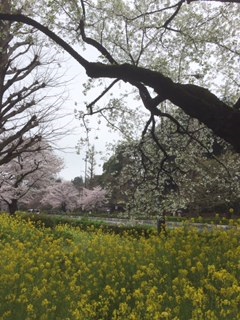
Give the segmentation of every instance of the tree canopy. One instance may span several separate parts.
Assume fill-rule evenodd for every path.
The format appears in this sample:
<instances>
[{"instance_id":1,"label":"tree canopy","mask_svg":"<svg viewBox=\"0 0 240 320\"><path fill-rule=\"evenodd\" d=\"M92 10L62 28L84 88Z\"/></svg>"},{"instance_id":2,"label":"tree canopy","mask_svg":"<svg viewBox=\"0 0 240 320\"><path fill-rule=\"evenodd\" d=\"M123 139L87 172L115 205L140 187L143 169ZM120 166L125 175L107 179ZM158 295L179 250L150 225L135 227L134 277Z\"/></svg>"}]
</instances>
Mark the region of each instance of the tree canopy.
<instances>
[{"instance_id":1,"label":"tree canopy","mask_svg":"<svg viewBox=\"0 0 240 320\"><path fill-rule=\"evenodd\" d=\"M109 192L111 203L123 203L130 213L138 216L142 214L154 215L161 210L172 213L181 208L192 214L218 211L222 212L231 207L239 210L239 170L240 158L238 154L232 152L224 141L217 139L206 127L204 131L193 118L189 123L188 117L178 110L173 115L185 128L184 119L188 124L188 129L195 132L195 138L199 139L203 136L208 145L208 150L212 150L211 154L187 135L179 135L174 129L174 125L168 118L156 127L154 137L150 132L140 141L123 141L115 150L115 154L109 158L103 167L104 171L102 178L103 185ZM160 139L165 136L162 146L169 157L162 157L163 152L154 141L154 138Z\"/></svg>"},{"instance_id":2,"label":"tree canopy","mask_svg":"<svg viewBox=\"0 0 240 320\"><path fill-rule=\"evenodd\" d=\"M38 144L46 144L43 146L39 145L38 151L33 152L29 152L28 149L20 155L0 167L0 191L1 189L0 201L7 205L10 213L13 215L18 208L18 202L21 201L27 203L34 199L38 198L38 195L44 192L47 185L51 185L58 172L62 169L63 165L62 160L55 155L51 147L42 141Z\"/></svg>"},{"instance_id":3,"label":"tree canopy","mask_svg":"<svg viewBox=\"0 0 240 320\"><path fill-rule=\"evenodd\" d=\"M95 113L94 108L98 101L120 80L133 86L146 109L150 111L152 116L167 117L161 107L162 102L167 100L184 111L188 115L197 119L211 129L215 134L231 144L240 153L240 143L239 78L239 17L237 13L239 9L238 1L178 1L172 0L163 4L159 1L154 2L145 0L133 1L82 1L78 3L62 1L42 1L38 4L33 5L28 1L23 1L6 12L1 5L0 20L19 22L30 25L39 30L54 41L72 56L83 67L90 78L102 78L114 79L88 107L89 113ZM85 58L75 50L73 44L79 42L96 48L100 56L93 62ZM36 19L39 5L42 9L40 19Z\"/></svg>"}]
</instances>

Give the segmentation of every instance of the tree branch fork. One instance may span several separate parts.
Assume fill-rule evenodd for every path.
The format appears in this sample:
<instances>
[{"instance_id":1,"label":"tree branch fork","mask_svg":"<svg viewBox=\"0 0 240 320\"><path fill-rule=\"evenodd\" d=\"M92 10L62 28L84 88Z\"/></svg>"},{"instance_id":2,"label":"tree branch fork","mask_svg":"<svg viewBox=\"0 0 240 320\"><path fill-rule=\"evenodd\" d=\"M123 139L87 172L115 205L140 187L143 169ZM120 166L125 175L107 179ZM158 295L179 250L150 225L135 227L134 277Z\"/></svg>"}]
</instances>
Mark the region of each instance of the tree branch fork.
<instances>
[{"instance_id":1,"label":"tree branch fork","mask_svg":"<svg viewBox=\"0 0 240 320\"><path fill-rule=\"evenodd\" d=\"M159 72L144 68L127 64L106 64L88 61L84 58L65 41L45 26L33 19L21 14L16 14L0 13L0 20L20 22L30 25L38 29L64 49L67 52L85 69L87 75L92 78L110 78L124 81L136 86L140 84L147 87L151 87L161 99L159 101L169 100L175 105L181 108L187 114L192 117L197 119L211 129L215 134L231 144L237 152L240 152L240 112L237 108L233 108L227 105L219 99L212 93L206 89L195 85L175 83L170 78L165 76ZM153 115L157 108L156 104L152 109Z\"/></svg>"}]
</instances>

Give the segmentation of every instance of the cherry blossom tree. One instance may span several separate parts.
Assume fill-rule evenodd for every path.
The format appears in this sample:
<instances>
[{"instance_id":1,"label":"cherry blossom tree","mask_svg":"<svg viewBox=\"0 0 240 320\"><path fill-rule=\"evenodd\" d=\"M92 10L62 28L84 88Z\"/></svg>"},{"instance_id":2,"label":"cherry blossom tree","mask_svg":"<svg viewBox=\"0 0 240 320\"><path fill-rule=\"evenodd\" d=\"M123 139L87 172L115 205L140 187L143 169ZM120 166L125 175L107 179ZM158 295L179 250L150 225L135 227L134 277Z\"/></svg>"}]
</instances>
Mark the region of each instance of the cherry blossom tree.
<instances>
[{"instance_id":1,"label":"cherry blossom tree","mask_svg":"<svg viewBox=\"0 0 240 320\"><path fill-rule=\"evenodd\" d=\"M99 186L96 186L98 187L94 187L91 191L90 189L83 188L81 198L81 202L82 210L87 211L98 210L102 208L106 203L107 199L107 191Z\"/></svg>"},{"instance_id":2,"label":"cherry blossom tree","mask_svg":"<svg viewBox=\"0 0 240 320\"><path fill-rule=\"evenodd\" d=\"M239 9L239 1L197 1L173 0L167 1L133 0L106 1L102 0L90 1L57 1L41 0L33 5L31 1L23 0L16 7L10 8L0 7L0 20L7 21L13 25L18 22L34 27L73 57L85 71L89 79L82 89L87 98L84 104L85 109L79 111L78 115L88 133L90 129L89 118L97 115L112 128L117 128L132 144L129 160L134 158L140 166L132 167L137 182L139 198L146 202L146 196L152 204L159 194L145 170L148 166L149 175L161 179L162 175L167 176L170 169L172 177L168 177L172 181L177 174L172 167L172 159L176 159L185 166L184 171L190 171L197 162L192 161L191 155L197 154L189 147L196 143L210 156L214 156L209 139L209 132L226 141L235 151L240 152L240 138L239 60L240 17L237 13ZM167 120L172 123L172 131L176 133L179 148L168 149L169 136L164 131L160 134L155 130ZM77 46L96 50L95 58L76 50ZM193 120L200 123L200 129L188 125ZM149 132L153 138L149 143ZM182 156L172 154L182 152ZM173 110L183 111L175 114ZM184 153L189 161L185 162ZM180 119L174 115L180 114ZM144 124L139 121L142 117ZM145 189L138 186L147 186Z\"/></svg>"},{"instance_id":3,"label":"cherry blossom tree","mask_svg":"<svg viewBox=\"0 0 240 320\"><path fill-rule=\"evenodd\" d=\"M197 1L173 0L166 2L158 1L154 2L141 0L135 1L83 1L78 2L54 1L40 1L34 5L28 0L22 2L15 8L8 8L1 6L0 20L20 22L32 26L42 32L69 53L85 70L90 79L102 79L101 83L105 83L105 87L95 100L87 104L87 108L90 114L108 112L105 118L109 118L109 112L118 113L118 105L124 111L127 105L123 103L123 97L128 97L131 91L140 99L145 108L151 115L148 125L156 118L170 117L169 113L163 112L162 103L167 100L185 112L189 116L197 119L211 129L215 134L231 144L240 153L240 143L238 138L240 134L239 87L238 79L239 53L238 47L239 35L239 17L236 13L239 9L239 1ZM99 102L102 97L110 93L113 87L120 82L129 84L132 88L127 95L123 89L120 104L110 97L109 104L103 108ZM70 45L71 40L92 47L98 51L100 58L93 62L85 58ZM91 82L97 85L96 80ZM176 119L170 119L176 123Z\"/></svg>"},{"instance_id":4,"label":"cherry blossom tree","mask_svg":"<svg viewBox=\"0 0 240 320\"><path fill-rule=\"evenodd\" d=\"M0 167L0 196L1 202L5 203L8 207L10 214L14 214L18 207L19 202L27 203L44 191L49 184L56 178L56 174L63 168L63 161L55 155L51 147L48 145L41 146L42 142L39 142L39 151L30 152L28 151L23 153Z\"/></svg>"},{"instance_id":5,"label":"cherry blossom tree","mask_svg":"<svg viewBox=\"0 0 240 320\"><path fill-rule=\"evenodd\" d=\"M112 202L124 202L132 215L154 215L161 210L173 212L180 208L187 209L191 213L195 213L218 210L226 210L230 207L238 207L239 198L240 160L239 154L233 153L227 144L213 136L211 131L201 126L193 119L175 112L174 117L180 122L183 127L187 126L192 133L192 139L187 135L179 134L171 121L166 120L155 127L154 134L151 130L144 136L144 140L125 141L118 146L115 152L103 166L104 171L102 179L103 185L108 191ZM163 150L157 145L158 137L166 137L162 142ZM208 142L208 147L197 143L202 137ZM165 151L169 155L166 157L161 156Z\"/></svg>"},{"instance_id":6,"label":"cherry blossom tree","mask_svg":"<svg viewBox=\"0 0 240 320\"><path fill-rule=\"evenodd\" d=\"M47 188L45 195L41 201L43 206L49 205L55 208L59 209L63 212L71 211L79 207L80 199L79 191L77 190L71 182L65 181L61 182L60 180L60 182L56 182Z\"/></svg>"}]
</instances>

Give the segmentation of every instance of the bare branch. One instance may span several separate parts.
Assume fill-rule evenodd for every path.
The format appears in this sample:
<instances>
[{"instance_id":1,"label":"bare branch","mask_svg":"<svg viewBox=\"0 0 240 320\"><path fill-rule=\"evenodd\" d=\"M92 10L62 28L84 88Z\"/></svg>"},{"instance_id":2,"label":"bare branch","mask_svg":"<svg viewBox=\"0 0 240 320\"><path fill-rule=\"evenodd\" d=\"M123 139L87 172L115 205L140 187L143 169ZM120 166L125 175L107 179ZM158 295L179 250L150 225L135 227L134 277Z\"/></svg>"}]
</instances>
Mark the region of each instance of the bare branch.
<instances>
[{"instance_id":1,"label":"bare branch","mask_svg":"<svg viewBox=\"0 0 240 320\"><path fill-rule=\"evenodd\" d=\"M87 109L91 110L90 111L91 116L93 113L92 107L112 88L119 80L117 79L115 80L100 94L94 101L87 105Z\"/></svg>"},{"instance_id":2,"label":"bare branch","mask_svg":"<svg viewBox=\"0 0 240 320\"><path fill-rule=\"evenodd\" d=\"M0 13L0 20L4 20L11 21L21 22L34 27L46 35L58 44L84 67L88 68L87 67L90 63L86 60L79 54L68 44L60 37L46 27L44 26L40 23L33 19L28 17L21 14Z\"/></svg>"},{"instance_id":3,"label":"bare branch","mask_svg":"<svg viewBox=\"0 0 240 320\"><path fill-rule=\"evenodd\" d=\"M140 18L145 17L149 15L157 14L167 10L175 8L182 4L185 0L181 0L179 1L175 4L171 6L166 7L159 9L145 12L138 15L132 18L126 17L128 16L118 15L117 13L117 16L123 17L125 19L131 21L133 21Z\"/></svg>"},{"instance_id":4,"label":"bare branch","mask_svg":"<svg viewBox=\"0 0 240 320\"><path fill-rule=\"evenodd\" d=\"M117 62L116 61L108 51L107 49L103 47L100 43L93 39L86 36L84 26L84 21L83 18L80 22L79 28L80 30L83 41L92 46L96 48L111 64L117 64Z\"/></svg>"},{"instance_id":5,"label":"bare branch","mask_svg":"<svg viewBox=\"0 0 240 320\"><path fill-rule=\"evenodd\" d=\"M177 7L174 13L167 19L163 25L164 28L167 28L168 26L173 20L179 12L181 8L183 3L184 3L184 0L181 1L176 5Z\"/></svg>"},{"instance_id":6,"label":"bare branch","mask_svg":"<svg viewBox=\"0 0 240 320\"><path fill-rule=\"evenodd\" d=\"M11 79L7 81L3 88L4 91L7 91L10 87L11 86L15 83L22 80L28 76L33 70L34 68L40 64L38 55L37 57L36 55L34 58L28 65L21 69L16 70L16 71L14 75Z\"/></svg>"},{"instance_id":7,"label":"bare branch","mask_svg":"<svg viewBox=\"0 0 240 320\"><path fill-rule=\"evenodd\" d=\"M189 4L192 2L215 2L230 3L235 3L239 4L240 2L239 0L187 0L185 1Z\"/></svg>"}]
</instances>

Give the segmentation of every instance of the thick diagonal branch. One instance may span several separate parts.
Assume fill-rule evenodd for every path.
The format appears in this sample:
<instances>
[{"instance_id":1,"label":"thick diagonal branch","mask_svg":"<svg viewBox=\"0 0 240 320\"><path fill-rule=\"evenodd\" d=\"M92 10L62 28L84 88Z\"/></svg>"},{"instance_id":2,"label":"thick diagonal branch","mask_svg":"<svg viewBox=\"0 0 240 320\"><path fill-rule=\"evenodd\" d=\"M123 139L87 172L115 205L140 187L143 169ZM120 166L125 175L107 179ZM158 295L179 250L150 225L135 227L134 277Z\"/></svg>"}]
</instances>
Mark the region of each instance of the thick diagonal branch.
<instances>
[{"instance_id":1,"label":"thick diagonal branch","mask_svg":"<svg viewBox=\"0 0 240 320\"><path fill-rule=\"evenodd\" d=\"M193 85L186 85L178 83L174 83L171 79L158 72L143 68L127 64L117 65L110 65L98 63L90 63L80 55L68 44L62 39L46 27L34 20L21 14L17 15L6 14L0 13L0 19L21 22L33 26L44 33L58 44L82 65L85 69L88 76L92 78L107 78L120 79L128 83L140 82L146 86L153 88L158 95L169 100L175 105L181 108L187 114L205 124L209 128L218 136L233 145L236 151L240 153L240 111L230 107L223 103L213 94L201 87Z\"/></svg>"}]
</instances>

